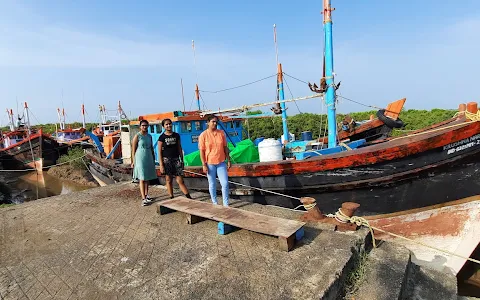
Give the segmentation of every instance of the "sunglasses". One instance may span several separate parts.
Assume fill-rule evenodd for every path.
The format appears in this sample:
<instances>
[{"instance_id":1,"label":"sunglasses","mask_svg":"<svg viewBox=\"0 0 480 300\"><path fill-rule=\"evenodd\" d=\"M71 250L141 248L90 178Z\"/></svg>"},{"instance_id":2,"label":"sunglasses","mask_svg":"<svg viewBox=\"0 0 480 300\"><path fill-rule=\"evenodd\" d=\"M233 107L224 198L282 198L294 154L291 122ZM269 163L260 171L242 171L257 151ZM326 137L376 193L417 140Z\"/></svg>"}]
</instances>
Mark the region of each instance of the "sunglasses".
<instances>
[{"instance_id":1,"label":"sunglasses","mask_svg":"<svg viewBox=\"0 0 480 300\"><path fill-rule=\"evenodd\" d=\"M148 125L141 125L141 127L148 127Z\"/></svg>"},{"instance_id":2,"label":"sunglasses","mask_svg":"<svg viewBox=\"0 0 480 300\"><path fill-rule=\"evenodd\" d=\"M173 124L171 123L168 123L164 124L164 126L168 126Z\"/></svg>"}]
</instances>

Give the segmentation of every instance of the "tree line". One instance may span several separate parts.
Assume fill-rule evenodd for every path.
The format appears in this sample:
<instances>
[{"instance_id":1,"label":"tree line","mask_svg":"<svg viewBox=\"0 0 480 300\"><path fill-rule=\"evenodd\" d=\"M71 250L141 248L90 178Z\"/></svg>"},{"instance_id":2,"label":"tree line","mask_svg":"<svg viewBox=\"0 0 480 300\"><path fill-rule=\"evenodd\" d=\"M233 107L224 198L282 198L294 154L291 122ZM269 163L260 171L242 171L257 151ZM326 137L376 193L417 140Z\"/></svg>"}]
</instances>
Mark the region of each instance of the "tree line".
<instances>
[{"instance_id":1,"label":"tree line","mask_svg":"<svg viewBox=\"0 0 480 300\"><path fill-rule=\"evenodd\" d=\"M418 110L412 109L404 110L400 114L400 118L405 123L405 127L400 129L394 129L392 135L398 135L406 131L420 129L451 118L457 110L447 109ZM289 131L299 138L303 131L311 131L314 138L329 134L327 133L327 118L326 114L301 113L299 114L287 117ZM244 138L250 137L251 140L261 137L270 137L279 138L283 133L281 116L273 117L251 118L247 120L243 121L244 133ZM356 121L368 120L371 115L376 116L376 111L370 111L350 113L349 115ZM42 128L44 133L51 134L55 132L56 128L56 124L42 124L33 126L35 128ZM67 124L67 128L79 128L83 124L79 122ZM99 123L86 123L87 130L92 131ZM345 117L345 114L337 114L337 124ZM250 111L248 115L260 114L262 111ZM8 127L2 127L1 131L9 131Z\"/></svg>"},{"instance_id":2,"label":"tree line","mask_svg":"<svg viewBox=\"0 0 480 300\"><path fill-rule=\"evenodd\" d=\"M448 119L454 116L457 110L447 109L417 110L412 109L407 110L402 110L399 117L404 123L406 127L399 129L394 129L392 135L396 136L408 131L420 129ZM301 113L296 115L287 117L287 121L289 132L293 133L298 140L303 131L311 131L314 138L322 137L328 135L327 126L327 118L326 114ZM260 137L270 137L279 138L283 134L282 121L281 116L274 116L276 117L251 118L244 122L244 137L249 137L253 140ZM369 120L370 115L376 116L377 111L370 111L350 113L349 115L356 121ZM341 122L346 114L337 114L337 123ZM247 113L251 115L262 113L261 111L254 111Z\"/></svg>"}]
</instances>

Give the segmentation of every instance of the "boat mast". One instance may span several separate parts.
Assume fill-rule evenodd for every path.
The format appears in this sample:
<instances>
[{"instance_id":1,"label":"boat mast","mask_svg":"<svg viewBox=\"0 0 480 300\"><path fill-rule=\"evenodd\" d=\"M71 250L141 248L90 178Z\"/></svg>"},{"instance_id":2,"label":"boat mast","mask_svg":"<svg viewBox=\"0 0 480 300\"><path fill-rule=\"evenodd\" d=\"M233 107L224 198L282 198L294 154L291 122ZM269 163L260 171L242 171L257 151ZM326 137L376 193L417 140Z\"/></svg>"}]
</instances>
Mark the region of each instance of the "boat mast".
<instances>
[{"instance_id":1,"label":"boat mast","mask_svg":"<svg viewBox=\"0 0 480 300\"><path fill-rule=\"evenodd\" d=\"M201 111L200 98L199 89L198 84L196 84L195 89L195 95L197 102L198 110Z\"/></svg>"},{"instance_id":2,"label":"boat mast","mask_svg":"<svg viewBox=\"0 0 480 300\"><path fill-rule=\"evenodd\" d=\"M197 105L198 111L201 111L200 96L198 85L198 74L196 68L196 58L195 47L194 40L192 40L192 47L194 58L194 64L196 75L197 82L195 88L195 96L197 101Z\"/></svg>"},{"instance_id":3,"label":"boat mast","mask_svg":"<svg viewBox=\"0 0 480 300\"><path fill-rule=\"evenodd\" d=\"M283 77L282 65L278 61L278 51L276 33L276 26L275 24L273 25L274 31L274 39L276 56L277 68L277 83L278 95L280 103L280 106L282 114L282 119L283 135L284 139L283 141L289 142L289 134L287 122L286 105L285 101L282 100L284 100Z\"/></svg>"},{"instance_id":4,"label":"boat mast","mask_svg":"<svg viewBox=\"0 0 480 300\"><path fill-rule=\"evenodd\" d=\"M9 125L10 131L14 131L16 130L15 125L14 118L13 109L8 110L7 108L7 113L9 117L9 120L10 124Z\"/></svg>"},{"instance_id":5,"label":"boat mast","mask_svg":"<svg viewBox=\"0 0 480 300\"><path fill-rule=\"evenodd\" d=\"M328 120L328 148L337 147L337 142L336 115L336 110L335 105L336 95L335 95L333 55L333 45L332 22L331 13L334 9L331 8L331 0L324 0L324 7L323 11L324 19L325 45L325 66L325 76L327 88L326 93L327 116Z\"/></svg>"},{"instance_id":6,"label":"boat mast","mask_svg":"<svg viewBox=\"0 0 480 300\"><path fill-rule=\"evenodd\" d=\"M57 108L57 113L58 119L60 130L62 130L61 121L60 108Z\"/></svg>"},{"instance_id":7,"label":"boat mast","mask_svg":"<svg viewBox=\"0 0 480 300\"><path fill-rule=\"evenodd\" d=\"M284 100L283 78L282 66L279 62L278 67L277 83L278 85L278 93L279 97L280 105L282 112L282 122L284 141L289 142L289 133L287 124L286 103Z\"/></svg>"},{"instance_id":8,"label":"boat mast","mask_svg":"<svg viewBox=\"0 0 480 300\"><path fill-rule=\"evenodd\" d=\"M85 113L84 104L81 105L82 121L82 126L85 130L86 128Z\"/></svg>"},{"instance_id":9,"label":"boat mast","mask_svg":"<svg viewBox=\"0 0 480 300\"><path fill-rule=\"evenodd\" d=\"M122 122L122 110L120 101L118 101L118 115L119 129L121 128Z\"/></svg>"},{"instance_id":10,"label":"boat mast","mask_svg":"<svg viewBox=\"0 0 480 300\"><path fill-rule=\"evenodd\" d=\"M28 105L26 101L24 104L24 110L26 118L26 123L29 136L31 134L30 125L29 115L28 111Z\"/></svg>"},{"instance_id":11,"label":"boat mast","mask_svg":"<svg viewBox=\"0 0 480 300\"><path fill-rule=\"evenodd\" d=\"M64 130L65 130L66 123L65 112L64 108L62 108L62 116L61 129Z\"/></svg>"}]
</instances>

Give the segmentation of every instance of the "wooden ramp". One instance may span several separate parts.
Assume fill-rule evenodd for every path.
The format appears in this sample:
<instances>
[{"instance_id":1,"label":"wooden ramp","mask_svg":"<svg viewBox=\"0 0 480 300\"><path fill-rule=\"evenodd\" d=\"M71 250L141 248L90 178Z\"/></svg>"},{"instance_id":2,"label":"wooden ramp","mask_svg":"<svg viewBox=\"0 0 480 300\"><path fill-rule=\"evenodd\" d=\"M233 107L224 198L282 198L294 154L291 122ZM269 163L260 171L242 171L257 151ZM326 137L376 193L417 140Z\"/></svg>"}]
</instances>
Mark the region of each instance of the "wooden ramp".
<instances>
[{"instance_id":1,"label":"wooden ramp","mask_svg":"<svg viewBox=\"0 0 480 300\"><path fill-rule=\"evenodd\" d=\"M248 230L268 235L279 237L279 245L282 250L288 251L292 249L295 243L303 237L304 231L303 227L306 223L292 220L274 217L235 208L222 206L190 199L183 197L177 197L177 198L160 202L158 209L158 213L162 215L175 211L183 212L187 214L187 224L193 224L203 220L208 219L220 222L218 225L218 233L225 234L232 230L231 226Z\"/></svg>"}]
</instances>

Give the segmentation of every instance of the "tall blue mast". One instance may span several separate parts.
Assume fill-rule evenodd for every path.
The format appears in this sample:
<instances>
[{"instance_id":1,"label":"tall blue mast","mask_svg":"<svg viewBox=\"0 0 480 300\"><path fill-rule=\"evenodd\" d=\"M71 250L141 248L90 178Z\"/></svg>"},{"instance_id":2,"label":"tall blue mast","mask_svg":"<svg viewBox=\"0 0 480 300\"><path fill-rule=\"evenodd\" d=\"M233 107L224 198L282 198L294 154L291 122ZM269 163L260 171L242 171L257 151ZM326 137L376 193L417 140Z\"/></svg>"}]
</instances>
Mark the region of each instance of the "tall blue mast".
<instances>
[{"instance_id":1,"label":"tall blue mast","mask_svg":"<svg viewBox=\"0 0 480 300\"><path fill-rule=\"evenodd\" d=\"M280 105L282 112L282 122L284 141L288 142L289 140L289 133L287 123L286 103L285 102L281 102ZM280 62L278 65L278 70L277 79L278 89L279 101L283 101L284 99L283 77L283 75L282 66Z\"/></svg>"},{"instance_id":2,"label":"tall blue mast","mask_svg":"<svg viewBox=\"0 0 480 300\"><path fill-rule=\"evenodd\" d=\"M278 59L278 50L276 32L276 26L275 24L273 25L274 31L274 40L276 56L277 68L277 82L278 100L281 101L285 100L284 97L283 74L282 66ZM287 122L286 104L285 102L281 102L279 106L280 106L281 111L282 115L282 122L284 142L287 143L289 142L289 134Z\"/></svg>"},{"instance_id":3,"label":"tall blue mast","mask_svg":"<svg viewBox=\"0 0 480 300\"><path fill-rule=\"evenodd\" d=\"M327 116L328 120L328 148L337 147L336 111L335 102L336 95L335 94L333 55L333 40L331 10L331 0L324 0L324 7L323 11L324 19L325 48L325 61L324 59L325 67L325 76L327 88L326 93Z\"/></svg>"},{"instance_id":4,"label":"tall blue mast","mask_svg":"<svg viewBox=\"0 0 480 300\"><path fill-rule=\"evenodd\" d=\"M195 89L195 98L196 96L198 110L201 111L200 95L199 91L198 84L196 84Z\"/></svg>"}]
</instances>

